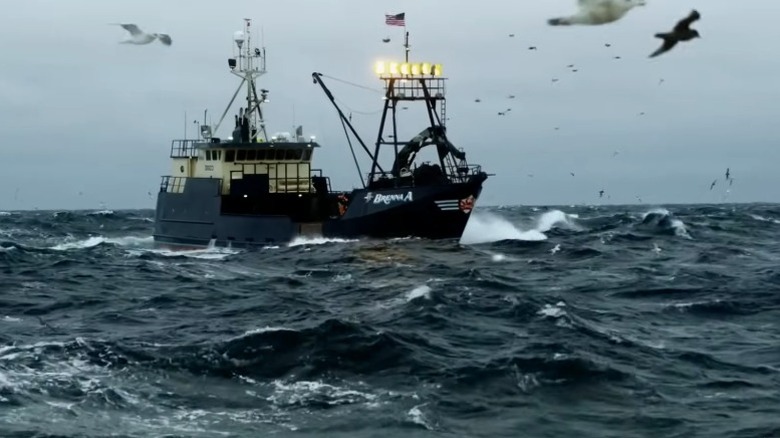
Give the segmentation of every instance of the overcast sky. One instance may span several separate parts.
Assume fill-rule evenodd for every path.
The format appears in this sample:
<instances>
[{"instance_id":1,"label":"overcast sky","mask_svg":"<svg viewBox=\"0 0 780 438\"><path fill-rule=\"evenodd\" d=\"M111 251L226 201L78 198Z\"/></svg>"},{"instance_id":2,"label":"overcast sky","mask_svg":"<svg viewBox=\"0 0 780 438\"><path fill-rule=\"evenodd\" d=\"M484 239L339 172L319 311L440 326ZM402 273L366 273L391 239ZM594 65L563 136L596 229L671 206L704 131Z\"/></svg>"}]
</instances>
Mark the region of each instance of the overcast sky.
<instances>
[{"instance_id":1,"label":"overcast sky","mask_svg":"<svg viewBox=\"0 0 780 438\"><path fill-rule=\"evenodd\" d=\"M677 203L779 201L778 140L780 121L780 29L776 24L780 3L775 0L651 0L616 23L595 27L549 27L545 20L574 12L577 0L530 0L479 2L460 0L367 0L183 1L5 0L6 19L0 33L0 103L3 158L0 162L0 210L95 208L102 202L109 208L151 208L161 175L170 172L169 141L183 137L186 110L190 137L195 134L194 116L202 119L206 107L216 123L240 80L228 73L226 60L233 53L232 36L249 16L256 30L263 28L269 72L260 83L271 91L266 111L269 134L302 124L306 135L316 135L321 145L314 163L329 173L336 188L349 189L360 184L337 115L321 89L310 80L313 71L378 89L382 86L372 73L377 59L403 59L402 28L385 26L383 14L406 12L413 60L443 63L448 82L448 133L453 144L466 150L469 160L496 174L485 183L481 204L635 203L638 195L647 204ZM326 79L367 142L374 142L381 109L380 94ZM646 58L661 43L652 34L669 29L695 7L703 17L695 26L704 38L681 45L659 58ZM174 42L170 48L157 43L144 46L118 44L125 32L111 22L131 22L150 32L170 33ZM425 128L424 120L410 110L400 122L406 140ZM722 177L728 166L735 180L729 194ZM498 117L496 112L512 108L506 117ZM714 178L721 178L713 191L708 190ZM230 123L218 135L229 136ZM600 188L611 198L598 199ZM575 63L576 73L565 67Z\"/></svg>"}]
</instances>

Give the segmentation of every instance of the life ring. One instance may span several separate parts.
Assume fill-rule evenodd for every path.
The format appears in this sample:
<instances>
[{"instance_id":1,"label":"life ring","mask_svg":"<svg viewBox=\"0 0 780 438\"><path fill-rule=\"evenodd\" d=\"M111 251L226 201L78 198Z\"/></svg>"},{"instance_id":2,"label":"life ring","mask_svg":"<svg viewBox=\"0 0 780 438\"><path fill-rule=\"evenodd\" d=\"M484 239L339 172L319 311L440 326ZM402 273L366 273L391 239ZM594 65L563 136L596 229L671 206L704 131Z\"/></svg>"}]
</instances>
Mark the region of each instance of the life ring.
<instances>
[{"instance_id":1,"label":"life ring","mask_svg":"<svg viewBox=\"0 0 780 438\"><path fill-rule=\"evenodd\" d=\"M346 213L348 204L349 204L349 200L347 196L343 193L337 196L337 203L339 212L339 216L343 216Z\"/></svg>"}]
</instances>

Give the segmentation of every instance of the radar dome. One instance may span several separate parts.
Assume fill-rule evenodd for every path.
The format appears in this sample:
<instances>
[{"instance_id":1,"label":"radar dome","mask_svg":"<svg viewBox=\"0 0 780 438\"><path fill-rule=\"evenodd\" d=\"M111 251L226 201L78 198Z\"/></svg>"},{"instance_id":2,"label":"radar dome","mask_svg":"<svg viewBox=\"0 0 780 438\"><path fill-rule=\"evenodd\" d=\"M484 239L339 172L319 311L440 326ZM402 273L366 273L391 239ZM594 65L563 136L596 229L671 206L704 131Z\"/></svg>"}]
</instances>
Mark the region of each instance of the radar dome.
<instances>
[{"instance_id":1,"label":"radar dome","mask_svg":"<svg viewBox=\"0 0 780 438\"><path fill-rule=\"evenodd\" d=\"M243 31L237 31L235 32L234 33L234 40L240 47L242 44L245 40L245 36Z\"/></svg>"}]
</instances>

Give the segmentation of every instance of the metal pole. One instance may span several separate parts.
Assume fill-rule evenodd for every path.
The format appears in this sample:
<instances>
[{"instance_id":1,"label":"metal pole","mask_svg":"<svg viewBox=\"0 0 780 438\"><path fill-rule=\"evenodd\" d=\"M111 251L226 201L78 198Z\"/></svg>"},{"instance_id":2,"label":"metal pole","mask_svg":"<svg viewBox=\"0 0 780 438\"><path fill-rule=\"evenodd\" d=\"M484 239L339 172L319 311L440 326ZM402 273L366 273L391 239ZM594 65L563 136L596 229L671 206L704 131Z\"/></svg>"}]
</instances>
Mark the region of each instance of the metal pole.
<instances>
[{"instance_id":1,"label":"metal pole","mask_svg":"<svg viewBox=\"0 0 780 438\"><path fill-rule=\"evenodd\" d=\"M409 50L410 52L409 43L409 33L410 32L406 31L406 27L404 25L405 35L405 45L404 43L405 51L405 62L409 63Z\"/></svg>"}]
</instances>

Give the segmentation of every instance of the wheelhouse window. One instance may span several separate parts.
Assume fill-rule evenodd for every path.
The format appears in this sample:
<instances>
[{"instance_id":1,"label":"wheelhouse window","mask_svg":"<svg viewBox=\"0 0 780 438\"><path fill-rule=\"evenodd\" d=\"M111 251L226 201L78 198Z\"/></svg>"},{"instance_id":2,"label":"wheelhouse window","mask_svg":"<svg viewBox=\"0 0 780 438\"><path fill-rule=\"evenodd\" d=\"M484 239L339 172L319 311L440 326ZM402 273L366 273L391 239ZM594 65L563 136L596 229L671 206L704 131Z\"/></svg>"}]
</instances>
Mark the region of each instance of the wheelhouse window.
<instances>
[{"instance_id":1,"label":"wheelhouse window","mask_svg":"<svg viewBox=\"0 0 780 438\"><path fill-rule=\"evenodd\" d=\"M281 149L269 148L267 149L254 149L232 150L227 150L225 156L225 162L246 161L307 161L311 159L312 149ZM218 159L222 157L213 154L211 159ZM222 151L214 151L215 154Z\"/></svg>"}]
</instances>

